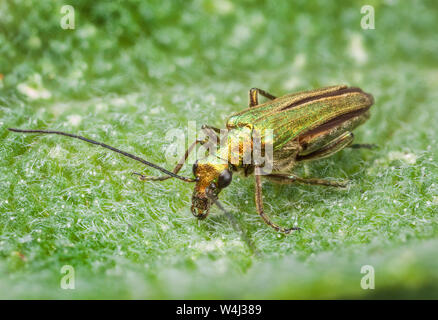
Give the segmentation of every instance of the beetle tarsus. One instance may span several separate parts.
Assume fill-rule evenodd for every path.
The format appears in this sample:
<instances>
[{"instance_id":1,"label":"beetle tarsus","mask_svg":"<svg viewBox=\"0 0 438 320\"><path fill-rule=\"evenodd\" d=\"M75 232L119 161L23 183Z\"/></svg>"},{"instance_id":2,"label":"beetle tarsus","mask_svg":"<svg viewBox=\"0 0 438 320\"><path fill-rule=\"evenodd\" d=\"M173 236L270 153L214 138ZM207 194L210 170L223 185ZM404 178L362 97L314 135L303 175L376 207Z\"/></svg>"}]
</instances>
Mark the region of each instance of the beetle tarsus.
<instances>
[{"instance_id":1,"label":"beetle tarsus","mask_svg":"<svg viewBox=\"0 0 438 320\"><path fill-rule=\"evenodd\" d=\"M294 227L290 228L282 228L283 230L284 231L280 230L278 231L282 232L286 234L290 234L293 231L301 231L302 229L298 227Z\"/></svg>"},{"instance_id":2,"label":"beetle tarsus","mask_svg":"<svg viewBox=\"0 0 438 320\"><path fill-rule=\"evenodd\" d=\"M348 146L349 148L356 149L371 149L369 150L377 149L378 147L378 145L374 144L350 144L352 145Z\"/></svg>"},{"instance_id":3,"label":"beetle tarsus","mask_svg":"<svg viewBox=\"0 0 438 320\"><path fill-rule=\"evenodd\" d=\"M136 175L137 175L139 180L142 181L144 181L153 180L149 178L154 178L152 177L146 176L140 173L136 172L132 172L131 175L131 176Z\"/></svg>"}]
</instances>

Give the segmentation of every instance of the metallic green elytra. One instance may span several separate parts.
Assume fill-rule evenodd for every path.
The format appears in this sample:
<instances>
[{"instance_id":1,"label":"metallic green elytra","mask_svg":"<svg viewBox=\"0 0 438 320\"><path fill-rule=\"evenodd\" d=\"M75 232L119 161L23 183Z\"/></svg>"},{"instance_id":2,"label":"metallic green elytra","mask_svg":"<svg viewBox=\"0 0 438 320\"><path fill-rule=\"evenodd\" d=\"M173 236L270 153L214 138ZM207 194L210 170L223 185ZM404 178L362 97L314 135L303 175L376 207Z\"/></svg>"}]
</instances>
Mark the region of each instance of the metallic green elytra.
<instances>
[{"instance_id":1,"label":"metallic green elytra","mask_svg":"<svg viewBox=\"0 0 438 320\"><path fill-rule=\"evenodd\" d=\"M298 183L337 187L345 187L345 183L315 178L302 178L293 174L293 170L297 163L325 158L347 147L362 148L372 148L369 144L352 145L354 137L352 131L370 117L370 108L374 102L372 95L364 92L358 88L338 85L276 97L271 94L256 88L251 89L249 93L249 108L230 116L226 123L226 133L223 137L223 130L206 125L202 127L207 136L192 143L181 160L171 172L157 165L128 153L102 143L79 136L56 131L9 129L16 132L58 134L75 138L110 149L161 171L165 176L151 177L136 173L142 181L163 181L172 177L188 182L195 182L191 210L194 216L200 219L206 218L213 202L223 209L218 200L219 192L231 183L233 172L238 172L246 176L255 174L255 200L257 211L266 224L283 233L289 233L299 227L284 228L271 221L264 211L263 206L261 177L280 183ZM193 166L193 178L181 177L178 173L192 151L199 145L213 145L220 151L212 153L209 148L206 157L197 161ZM268 173L256 160L245 161L245 150L254 155L257 147L254 137L259 138L261 154L266 155L270 149L273 153L269 159L272 165ZM258 98L259 94L267 98L267 102L259 105ZM218 148L214 140L221 142ZM267 136L268 129L273 135Z\"/></svg>"},{"instance_id":2,"label":"metallic green elytra","mask_svg":"<svg viewBox=\"0 0 438 320\"><path fill-rule=\"evenodd\" d=\"M357 88L349 88L346 86L334 86L320 89L287 95L267 102L263 104L254 106L233 115L228 119L227 124L228 129L238 128L250 124L255 128L261 130L268 128L273 129L275 133L274 138L274 150L280 150L288 143L297 139L301 140L306 136L317 134L311 130L316 130L319 132L327 131L333 128L337 128L346 121L359 118L363 121L369 116L368 109L373 104L373 100L372 96ZM354 124L350 123L351 127L343 131L354 129Z\"/></svg>"}]
</instances>

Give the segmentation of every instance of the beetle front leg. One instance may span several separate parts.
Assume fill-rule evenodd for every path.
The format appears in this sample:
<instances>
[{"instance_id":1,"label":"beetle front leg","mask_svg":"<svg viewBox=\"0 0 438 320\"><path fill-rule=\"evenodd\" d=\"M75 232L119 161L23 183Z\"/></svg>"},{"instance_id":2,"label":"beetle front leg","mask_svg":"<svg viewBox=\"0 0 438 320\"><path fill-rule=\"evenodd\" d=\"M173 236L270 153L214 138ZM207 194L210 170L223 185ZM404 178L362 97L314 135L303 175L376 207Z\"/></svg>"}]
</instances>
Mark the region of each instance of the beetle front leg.
<instances>
[{"instance_id":1,"label":"beetle front leg","mask_svg":"<svg viewBox=\"0 0 438 320\"><path fill-rule=\"evenodd\" d=\"M205 139L201 140L197 140L190 145L183 156L173 170L173 173L177 174L181 169L184 164L188 158L189 155L196 146L198 144L202 144L206 143L209 139ZM144 181L163 181L173 177L169 176L147 176L140 173L134 172L131 174L139 176L139 180Z\"/></svg>"},{"instance_id":2,"label":"beetle front leg","mask_svg":"<svg viewBox=\"0 0 438 320\"><path fill-rule=\"evenodd\" d=\"M265 91L258 88L251 88L249 92L249 107L253 107L258 105L258 96L259 94L271 100L273 100L277 98L273 95Z\"/></svg>"},{"instance_id":3,"label":"beetle front leg","mask_svg":"<svg viewBox=\"0 0 438 320\"><path fill-rule=\"evenodd\" d=\"M259 173L258 175L258 168L256 168L255 177L255 196L256 208L258 213L267 225L268 225L277 231L287 234L288 234L292 231L296 230L300 230L300 228L295 227L289 228L285 228L280 226L276 224L268 217L264 211L263 205L262 190L261 177Z\"/></svg>"},{"instance_id":4,"label":"beetle front leg","mask_svg":"<svg viewBox=\"0 0 438 320\"><path fill-rule=\"evenodd\" d=\"M207 125L202 125L201 129L204 130L208 131L209 129L214 131L215 132L220 134L220 129L218 128Z\"/></svg>"}]
</instances>

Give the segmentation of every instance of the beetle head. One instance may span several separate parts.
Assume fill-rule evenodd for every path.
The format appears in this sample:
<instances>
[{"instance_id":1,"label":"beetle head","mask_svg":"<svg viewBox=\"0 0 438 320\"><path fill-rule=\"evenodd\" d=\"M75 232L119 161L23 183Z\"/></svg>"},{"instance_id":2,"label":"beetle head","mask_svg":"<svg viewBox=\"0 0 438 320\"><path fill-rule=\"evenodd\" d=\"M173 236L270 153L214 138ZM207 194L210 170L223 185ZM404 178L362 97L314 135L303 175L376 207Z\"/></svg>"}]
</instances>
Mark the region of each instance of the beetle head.
<instances>
[{"instance_id":1,"label":"beetle head","mask_svg":"<svg viewBox=\"0 0 438 320\"><path fill-rule=\"evenodd\" d=\"M205 219L209 213L209 212L213 199L217 199L220 191L231 183L232 179L232 171L230 170L227 162L215 157L210 156L204 159L196 161L193 167L193 173L197 180L193 193L191 211L194 216L200 219Z\"/></svg>"}]
</instances>

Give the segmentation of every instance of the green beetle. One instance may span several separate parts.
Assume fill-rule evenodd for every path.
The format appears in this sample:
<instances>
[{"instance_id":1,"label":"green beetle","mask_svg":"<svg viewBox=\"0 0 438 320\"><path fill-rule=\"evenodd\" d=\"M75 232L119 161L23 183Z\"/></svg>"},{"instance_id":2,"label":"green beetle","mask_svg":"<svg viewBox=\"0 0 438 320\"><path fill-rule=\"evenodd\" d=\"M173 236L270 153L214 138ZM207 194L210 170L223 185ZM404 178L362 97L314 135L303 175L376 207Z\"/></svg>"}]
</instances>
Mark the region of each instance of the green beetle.
<instances>
[{"instance_id":1,"label":"green beetle","mask_svg":"<svg viewBox=\"0 0 438 320\"><path fill-rule=\"evenodd\" d=\"M293 174L293 170L298 162L315 160L330 156L346 147L373 148L370 144L352 145L354 137L352 131L370 117L370 108L374 102L372 95L364 92L358 88L338 85L276 97L258 88L254 88L249 91L249 108L230 116L226 124L226 131L206 125L201 128L207 133L207 138L197 140L192 143L172 172L143 159L105 144L79 136L58 131L9 129L14 132L33 133L58 134L75 138L110 149L161 171L165 176L152 177L136 173L142 181L163 181L172 177L188 182L194 182L195 186L193 194L191 211L196 218L203 219L207 217L212 203L217 203L219 192L231 183L234 172L239 172L246 176L255 174L255 199L257 211L266 224L278 231L288 233L299 228L284 228L272 222L263 209L261 176L279 183L299 183L338 187L345 187L345 183L319 179L301 178ZM206 145L213 146L204 158L197 160L193 166L194 179L177 175L181 168L197 145ZM260 152L266 156L268 149L273 151L269 158L270 168L268 172L253 158L245 158L245 151L253 154L256 146L254 137L258 138ZM268 101L262 104L258 102L259 95L266 97ZM269 129L271 134L269 138L266 134Z\"/></svg>"}]
</instances>

